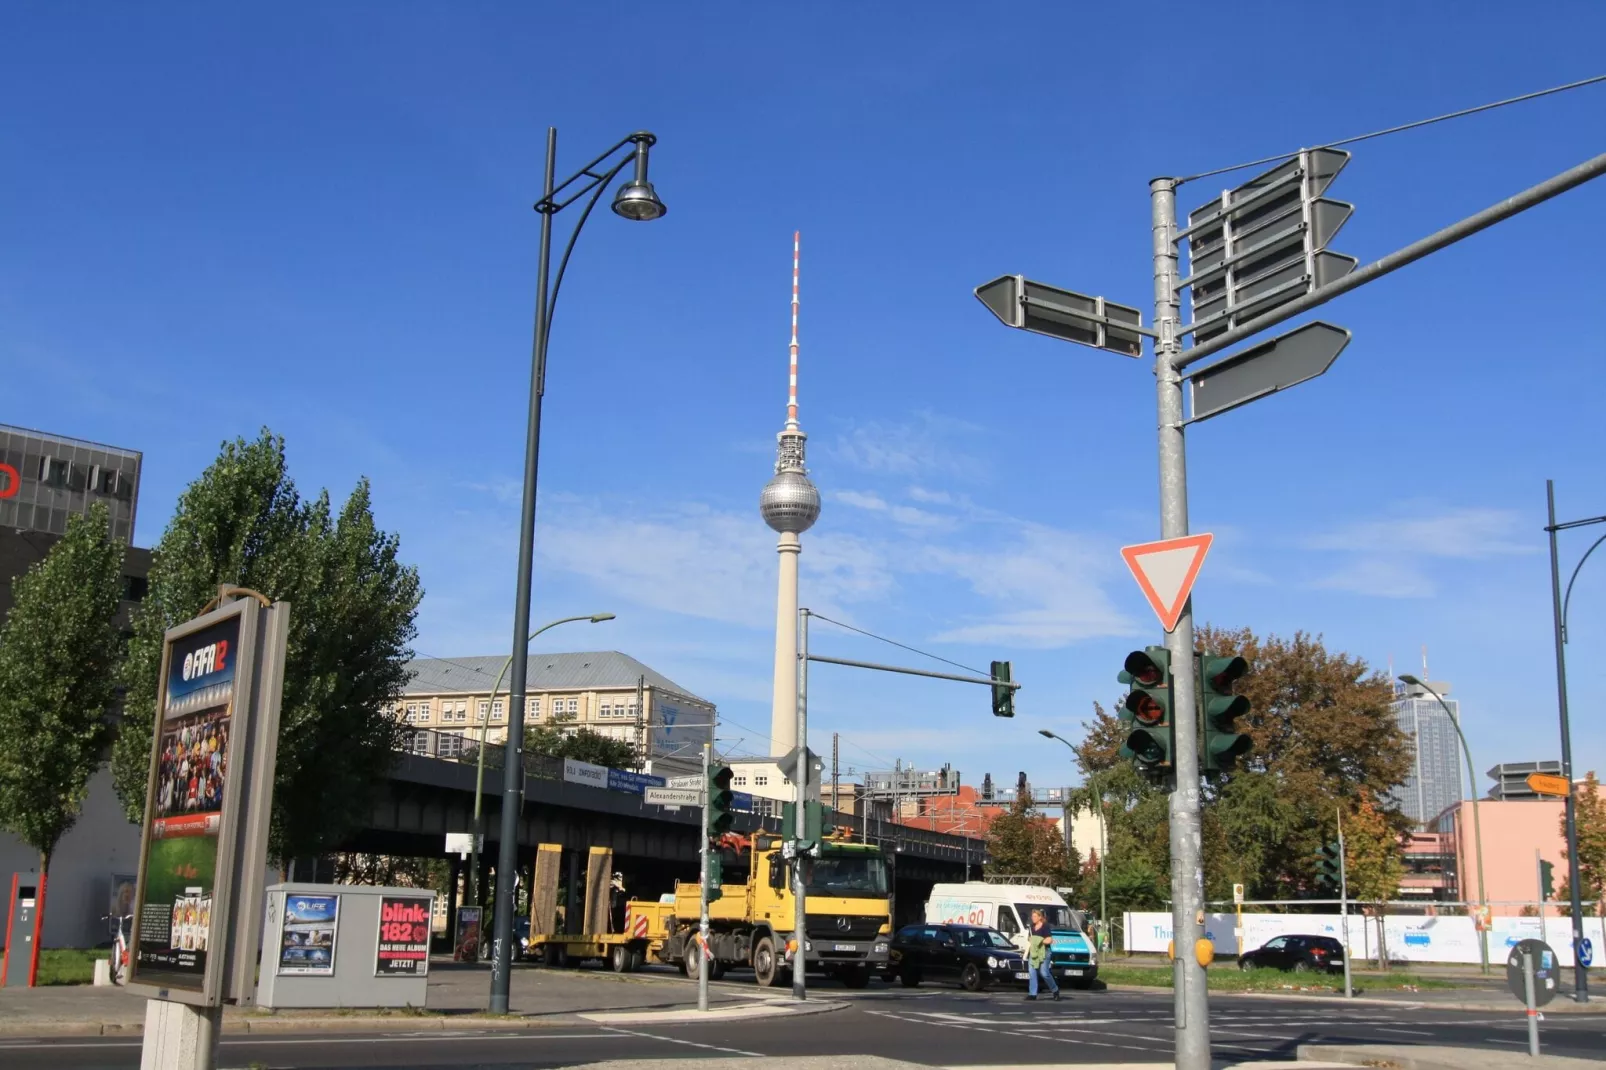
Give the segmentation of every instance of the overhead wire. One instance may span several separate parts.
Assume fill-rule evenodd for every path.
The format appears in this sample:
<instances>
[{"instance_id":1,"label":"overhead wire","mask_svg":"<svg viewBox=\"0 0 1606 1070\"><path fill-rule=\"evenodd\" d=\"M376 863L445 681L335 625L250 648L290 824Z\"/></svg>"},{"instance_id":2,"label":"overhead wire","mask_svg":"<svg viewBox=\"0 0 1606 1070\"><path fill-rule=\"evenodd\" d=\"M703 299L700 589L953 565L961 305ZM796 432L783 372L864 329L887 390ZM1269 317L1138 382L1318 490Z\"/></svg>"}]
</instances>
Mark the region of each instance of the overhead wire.
<instances>
[{"instance_id":1,"label":"overhead wire","mask_svg":"<svg viewBox=\"0 0 1606 1070\"><path fill-rule=\"evenodd\" d=\"M1317 145L1309 148L1335 148L1475 114L1579 88L1606 81L1606 73L1565 84L1375 131ZM1297 154L1300 150L1287 152L1188 176L1177 180L1177 185L1251 167L1280 162Z\"/></svg>"},{"instance_id":2,"label":"overhead wire","mask_svg":"<svg viewBox=\"0 0 1606 1070\"><path fill-rule=\"evenodd\" d=\"M809 615L814 618L880 641L927 658L986 677L991 677L990 671L983 671L919 649L911 646L841 622L811 611Z\"/></svg>"}]
</instances>

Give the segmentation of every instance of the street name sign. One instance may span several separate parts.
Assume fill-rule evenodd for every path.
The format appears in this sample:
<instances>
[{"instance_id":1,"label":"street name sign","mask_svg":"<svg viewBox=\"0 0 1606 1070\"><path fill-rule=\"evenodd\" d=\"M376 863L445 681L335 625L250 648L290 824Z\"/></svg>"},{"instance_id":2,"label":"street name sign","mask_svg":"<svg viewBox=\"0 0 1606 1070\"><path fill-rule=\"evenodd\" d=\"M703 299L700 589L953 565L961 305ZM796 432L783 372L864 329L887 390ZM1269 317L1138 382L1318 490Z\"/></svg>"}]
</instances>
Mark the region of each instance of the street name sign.
<instances>
[{"instance_id":1,"label":"street name sign","mask_svg":"<svg viewBox=\"0 0 1606 1070\"><path fill-rule=\"evenodd\" d=\"M1543 795L1565 797L1570 794L1570 784L1567 778L1562 776L1535 772L1529 775L1526 779L1527 786L1536 793Z\"/></svg>"},{"instance_id":2,"label":"street name sign","mask_svg":"<svg viewBox=\"0 0 1606 1070\"><path fill-rule=\"evenodd\" d=\"M1176 286L1190 289L1195 345L1255 319L1353 271L1359 260L1325 248L1353 211L1353 206L1321 196L1349 159L1349 153L1333 148L1306 150L1189 213L1187 227L1177 237L1189 241L1189 275Z\"/></svg>"},{"instance_id":3,"label":"street name sign","mask_svg":"<svg viewBox=\"0 0 1606 1070\"><path fill-rule=\"evenodd\" d=\"M671 807L688 806L700 806L703 802L703 791L692 788L648 787L645 791L645 801L649 804Z\"/></svg>"},{"instance_id":4,"label":"street name sign","mask_svg":"<svg viewBox=\"0 0 1606 1070\"><path fill-rule=\"evenodd\" d=\"M1101 297L1086 295L1029 280L1020 275L1005 275L977 287L975 293L979 300L1007 326L1134 357L1142 356L1142 335L1150 333L1142 329L1142 312L1134 307L1121 305Z\"/></svg>"},{"instance_id":5,"label":"street name sign","mask_svg":"<svg viewBox=\"0 0 1606 1070\"><path fill-rule=\"evenodd\" d=\"M1208 365L1186 376L1191 413L1188 423L1197 422L1322 375L1332 365L1351 339L1350 331L1321 321L1315 321Z\"/></svg>"},{"instance_id":6,"label":"street name sign","mask_svg":"<svg viewBox=\"0 0 1606 1070\"><path fill-rule=\"evenodd\" d=\"M686 775L667 778L666 785L671 788L700 788L704 781L704 777L697 774Z\"/></svg>"},{"instance_id":7,"label":"street name sign","mask_svg":"<svg viewBox=\"0 0 1606 1070\"><path fill-rule=\"evenodd\" d=\"M1166 632L1174 631L1213 539L1209 532L1120 548L1121 554Z\"/></svg>"}]
</instances>

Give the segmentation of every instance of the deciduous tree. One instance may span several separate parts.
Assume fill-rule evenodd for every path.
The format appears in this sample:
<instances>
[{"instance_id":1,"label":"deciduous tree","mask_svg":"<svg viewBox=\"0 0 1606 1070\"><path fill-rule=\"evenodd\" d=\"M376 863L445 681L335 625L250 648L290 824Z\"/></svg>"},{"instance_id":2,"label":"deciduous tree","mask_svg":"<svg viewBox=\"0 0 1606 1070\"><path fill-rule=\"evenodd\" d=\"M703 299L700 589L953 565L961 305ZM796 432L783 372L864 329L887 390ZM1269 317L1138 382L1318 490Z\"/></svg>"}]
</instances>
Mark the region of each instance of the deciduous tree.
<instances>
[{"instance_id":1,"label":"deciduous tree","mask_svg":"<svg viewBox=\"0 0 1606 1070\"><path fill-rule=\"evenodd\" d=\"M1063 834L1053 821L1036 811L1028 795L1020 795L1013 801L1008 811L993 819L988 830L989 875L1030 875L1046 877L1055 887L1074 887L1081 865L1074 848L1067 847Z\"/></svg>"},{"instance_id":2,"label":"deciduous tree","mask_svg":"<svg viewBox=\"0 0 1606 1070\"><path fill-rule=\"evenodd\" d=\"M389 712L403 687L421 589L416 570L399 562L397 537L378 530L372 516L368 483L361 481L336 517L326 490L309 502L301 499L288 473L282 439L264 430L257 440L225 443L217 460L185 491L154 553L149 593L137 617L126 671L127 711L115 750L114 767L119 794L131 818L142 811L164 630L193 617L224 583L250 588L291 604L274 797L272 848L280 858L317 854L339 845L369 812L373 794L393 764L403 728Z\"/></svg>"},{"instance_id":3,"label":"deciduous tree","mask_svg":"<svg viewBox=\"0 0 1606 1070\"><path fill-rule=\"evenodd\" d=\"M1574 785L1576 834L1578 850L1578 867L1582 898L1596 900L1596 910L1606 917L1606 803L1599 794L1600 786L1594 771L1589 771L1582 785ZM1565 840L1565 812L1559 819L1561 834ZM1571 866L1574 862L1564 847L1563 856ZM1559 878L1570 882L1570 875Z\"/></svg>"},{"instance_id":4,"label":"deciduous tree","mask_svg":"<svg viewBox=\"0 0 1606 1070\"><path fill-rule=\"evenodd\" d=\"M123 643L116 621L122 590L123 543L111 537L107 509L96 503L87 516L70 516L65 533L45 557L13 582L14 603L0 636L0 789L0 824L39 852L41 871L47 874L59 841L77 820L93 774L105 758Z\"/></svg>"},{"instance_id":5,"label":"deciduous tree","mask_svg":"<svg viewBox=\"0 0 1606 1070\"><path fill-rule=\"evenodd\" d=\"M533 725L526 728L524 749L526 753L541 754L557 758L566 758L621 770L633 768L636 763L635 750L629 743L607 736L585 727L567 730L549 725Z\"/></svg>"},{"instance_id":6,"label":"deciduous tree","mask_svg":"<svg viewBox=\"0 0 1606 1070\"><path fill-rule=\"evenodd\" d=\"M1388 962L1385 938L1385 903L1398 896L1403 869L1403 860L1400 833L1394 822L1371 799L1361 798L1345 819L1344 830L1346 875L1349 898L1370 905L1370 911L1376 920L1379 963L1386 968Z\"/></svg>"}]
</instances>

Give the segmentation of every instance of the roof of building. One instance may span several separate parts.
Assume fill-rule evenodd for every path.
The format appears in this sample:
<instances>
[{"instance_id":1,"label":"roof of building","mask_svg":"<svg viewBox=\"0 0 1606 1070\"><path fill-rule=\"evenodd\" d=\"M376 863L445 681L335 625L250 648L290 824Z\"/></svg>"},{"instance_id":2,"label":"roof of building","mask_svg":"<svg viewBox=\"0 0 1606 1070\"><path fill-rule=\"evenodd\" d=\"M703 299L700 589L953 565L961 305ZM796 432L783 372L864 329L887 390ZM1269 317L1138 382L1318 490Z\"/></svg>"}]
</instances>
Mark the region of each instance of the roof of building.
<instances>
[{"instance_id":1,"label":"roof of building","mask_svg":"<svg viewBox=\"0 0 1606 1070\"><path fill-rule=\"evenodd\" d=\"M531 691L577 690L634 688L643 676L647 686L707 705L712 705L636 659L617 651L564 653L531 653L527 673L527 688ZM489 694L507 660L505 655L451 658L417 658L409 662L410 679L403 689L403 694L424 695L446 693ZM506 692L508 682L504 675L499 691Z\"/></svg>"}]
</instances>

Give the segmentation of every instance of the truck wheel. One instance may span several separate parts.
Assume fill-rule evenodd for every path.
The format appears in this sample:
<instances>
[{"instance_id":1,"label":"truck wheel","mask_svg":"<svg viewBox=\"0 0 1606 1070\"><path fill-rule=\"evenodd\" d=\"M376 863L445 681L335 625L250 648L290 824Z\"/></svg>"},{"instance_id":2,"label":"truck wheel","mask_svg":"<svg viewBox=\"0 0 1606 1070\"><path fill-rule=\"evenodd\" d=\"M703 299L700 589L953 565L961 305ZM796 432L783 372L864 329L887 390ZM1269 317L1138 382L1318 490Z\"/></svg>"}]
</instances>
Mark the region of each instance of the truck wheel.
<instances>
[{"instance_id":1,"label":"truck wheel","mask_svg":"<svg viewBox=\"0 0 1606 1070\"><path fill-rule=\"evenodd\" d=\"M845 968L839 975L843 984L850 989L862 989L868 987L870 980L870 970L866 967Z\"/></svg>"},{"instance_id":2,"label":"truck wheel","mask_svg":"<svg viewBox=\"0 0 1606 1070\"><path fill-rule=\"evenodd\" d=\"M628 972L630 968L630 951L624 944L612 946L609 957L609 964L613 972L620 973Z\"/></svg>"},{"instance_id":3,"label":"truck wheel","mask_svg":"<svg viewBox=\"0 0 1606 1070\"><path fill-rule=\"evenodd\" d=\"M640 970L645 960L645 950L639 947L629 949L626 972L636 972Z\"/></svg>"},{"instance_id":4,"label":"truck wheel","mask_svg":"<svg viewBox=\"0 0 1606 1070\"><path fill-rule=\"evenodd\" d=\"M549 943L544 946L544 957L546 966L554 968L564 968L567 964L567 949L563 944Z\"/></svg>"},{"instance_id":5,"label":"truck wheel","mask_svg":"<svg viewBox=\"0 0 1606 1070\"><path fill-rule=\"evenodd\" d=\"M756 984L761 987L771 987L776 983L779 972L775 942L771 936L766 935L760 938L754 946L753 957Z\"/></svg>"},{"instance_id":6,"label":"truck wheel","mask_svg":"<svg viewBox=\"0 0 1606 1070\"><path fill-rule=\"evenodd\" d=\"M685 977L694 982L698 980L700 970L704 964L700 951L694 944L688 944L684 952L685 956L682 961L682 971Z\"/></svg>"},{"instance_id":7,"label":"truck wheel","mask_svg":"<svg viewBox=\"0 0 1606 1070\"><path fill-rule=\"evenodd\" d=\"M979 992L985 987L985 979L979 967L974 963L967 963L963 969L960 980L961 985L966 991Z\"/></svg>"}]
</instances>

